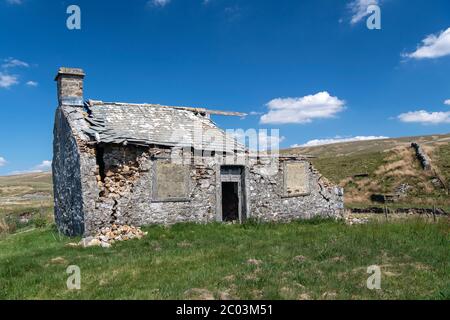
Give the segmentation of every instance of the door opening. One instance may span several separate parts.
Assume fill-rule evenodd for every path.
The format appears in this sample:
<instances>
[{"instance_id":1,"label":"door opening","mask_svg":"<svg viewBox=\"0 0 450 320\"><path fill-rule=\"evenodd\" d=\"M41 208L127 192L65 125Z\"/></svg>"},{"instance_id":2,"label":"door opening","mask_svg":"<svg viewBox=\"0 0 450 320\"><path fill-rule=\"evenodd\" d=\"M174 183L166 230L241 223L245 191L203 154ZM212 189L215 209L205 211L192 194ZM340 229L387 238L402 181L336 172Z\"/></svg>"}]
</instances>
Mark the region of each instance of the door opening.
<instances>
[{"instance_id":1,"label":"door opening","mask_svg":"<svg viewBox=\"0 0 450 320\"><path fill-rule=\"evenodd\" d=\"M239 193L239 184L236 182L222 182L222 213L223 215L222 220L227 222L239 220L239 208L240 204Z\"/></svg>"}]
</instances>

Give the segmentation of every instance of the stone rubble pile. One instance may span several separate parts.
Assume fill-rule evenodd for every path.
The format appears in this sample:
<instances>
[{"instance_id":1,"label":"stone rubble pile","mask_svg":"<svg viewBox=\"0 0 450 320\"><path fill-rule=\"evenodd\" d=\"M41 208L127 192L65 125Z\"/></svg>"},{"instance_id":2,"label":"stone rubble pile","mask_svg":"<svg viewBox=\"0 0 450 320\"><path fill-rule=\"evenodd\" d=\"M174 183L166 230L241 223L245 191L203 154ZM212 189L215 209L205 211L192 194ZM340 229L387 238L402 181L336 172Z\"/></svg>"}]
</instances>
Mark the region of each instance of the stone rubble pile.
<instances>
[{"instance_id":1,"label":"stone rubble pile","mask_svg":"<svg viewBox=\"0 0 450 320\"><path fill-rule=\"evenodd\" d=\"M117 242L130 240L135 239L141 239L149 233L143 231L138 227L136 227L125 225L120 226L115 224L110 227L105 227L101 228L99 232L93 237L88 237L84 238L80 241L79 246L88 247L96 246L100 246L104 248L109 248L113 244Z\"/></svg>"},{"instance_id":2,"label":"stone rubble pile","mask_svg":"<svg viewBox=\"0 0 450 320\"><path fill-rule=\"evenodd\" d=\"M357 218L353 216L349 215L345 216L345 223L349 225L356 225L365 224L369 222L369 219L367 218Z\"/></svg>"}]
</instances>

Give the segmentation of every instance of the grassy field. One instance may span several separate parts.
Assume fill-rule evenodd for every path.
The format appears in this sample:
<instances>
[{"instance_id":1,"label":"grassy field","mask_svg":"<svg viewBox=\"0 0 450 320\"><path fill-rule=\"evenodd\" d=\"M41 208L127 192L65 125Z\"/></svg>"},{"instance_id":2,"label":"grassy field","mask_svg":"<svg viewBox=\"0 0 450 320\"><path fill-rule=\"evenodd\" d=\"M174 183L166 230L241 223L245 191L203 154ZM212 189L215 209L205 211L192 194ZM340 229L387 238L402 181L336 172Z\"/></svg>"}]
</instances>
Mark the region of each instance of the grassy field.
<instances>
[{"instance_id":1,"label":"grassy field","mask_svg":"<svg viewBox=\"0 0 450 320\"><path fill-rule=\"evenodd\" d=\"M165 299L204 298L227 299L233 298L248 299L450 299L449 257L449 219L444 219L437 223L428 223L423 220L411 220L388 223L371 223L366 225L350 226L334 221L312 221L287 224L203 225L176 225L169 228L159 227L147 227L148 234L146 238L118 244L109 249L95 248L73 248L66 245L74 239L62 238L50 227L8 236L0 242L0 299ZM78 265L81 270L81 291L69 291L66 287L66 268L70 265ZM366 288L367 268L371 265L379 265L382 271L381 290L370 290Z\"/></svg>"}]
</instances>

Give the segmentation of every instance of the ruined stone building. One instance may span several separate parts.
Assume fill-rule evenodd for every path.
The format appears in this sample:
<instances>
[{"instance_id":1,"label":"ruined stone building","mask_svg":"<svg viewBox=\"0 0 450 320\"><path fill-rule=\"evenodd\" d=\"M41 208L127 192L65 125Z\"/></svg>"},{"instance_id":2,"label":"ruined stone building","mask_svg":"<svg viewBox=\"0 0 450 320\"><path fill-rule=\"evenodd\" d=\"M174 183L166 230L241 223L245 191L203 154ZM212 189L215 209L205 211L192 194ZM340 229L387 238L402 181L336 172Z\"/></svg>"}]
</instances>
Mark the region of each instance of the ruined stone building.
<instances>
[{"instance_id":1,"label":"ruined stone building","mask_svg":"<svg viewBox=\"0 0 450 320\"><path fill-rule=\"evenodd\" d=\"M237 113L228 113L200 108L175 107L147 104L110 103L83 99L83 82L85 74L81 69L60 68L56 77L59 103L55 116L53 172L55 211L55 220L60 231L68 235L91 235L100 228L114 223L131 225L168 224L183 222L206 223L216 221L233 221L242 222L249 218L262 221L288 221L299 218L308 218L316 216L335 217L339 216L343 207L343 189L331 185L312 167L307 158L300 156L253 155L243 145L215 125L210 118L210 114L241 115Z\"/></svg>"}]
</instances>

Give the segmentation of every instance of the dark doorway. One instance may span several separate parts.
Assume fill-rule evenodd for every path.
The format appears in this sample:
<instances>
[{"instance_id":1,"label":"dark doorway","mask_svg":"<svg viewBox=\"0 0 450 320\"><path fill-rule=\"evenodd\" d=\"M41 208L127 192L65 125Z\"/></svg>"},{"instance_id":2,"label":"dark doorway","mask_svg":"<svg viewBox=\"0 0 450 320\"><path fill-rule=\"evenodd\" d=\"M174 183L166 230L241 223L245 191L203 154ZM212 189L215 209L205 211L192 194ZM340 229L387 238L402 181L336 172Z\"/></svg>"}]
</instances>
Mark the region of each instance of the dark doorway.
<instances>
[{"instance_id":1,"label":"dark doorway","mask_svg":"<svg viewBox=\"0 0 450 320\"><path fill-rule=\"evenodd\" d=\"M239 220L239 184L236 182L222 182L222 210L223 218L222 216L223 221L234 221Z\"/></svg>"}]
</instances>

